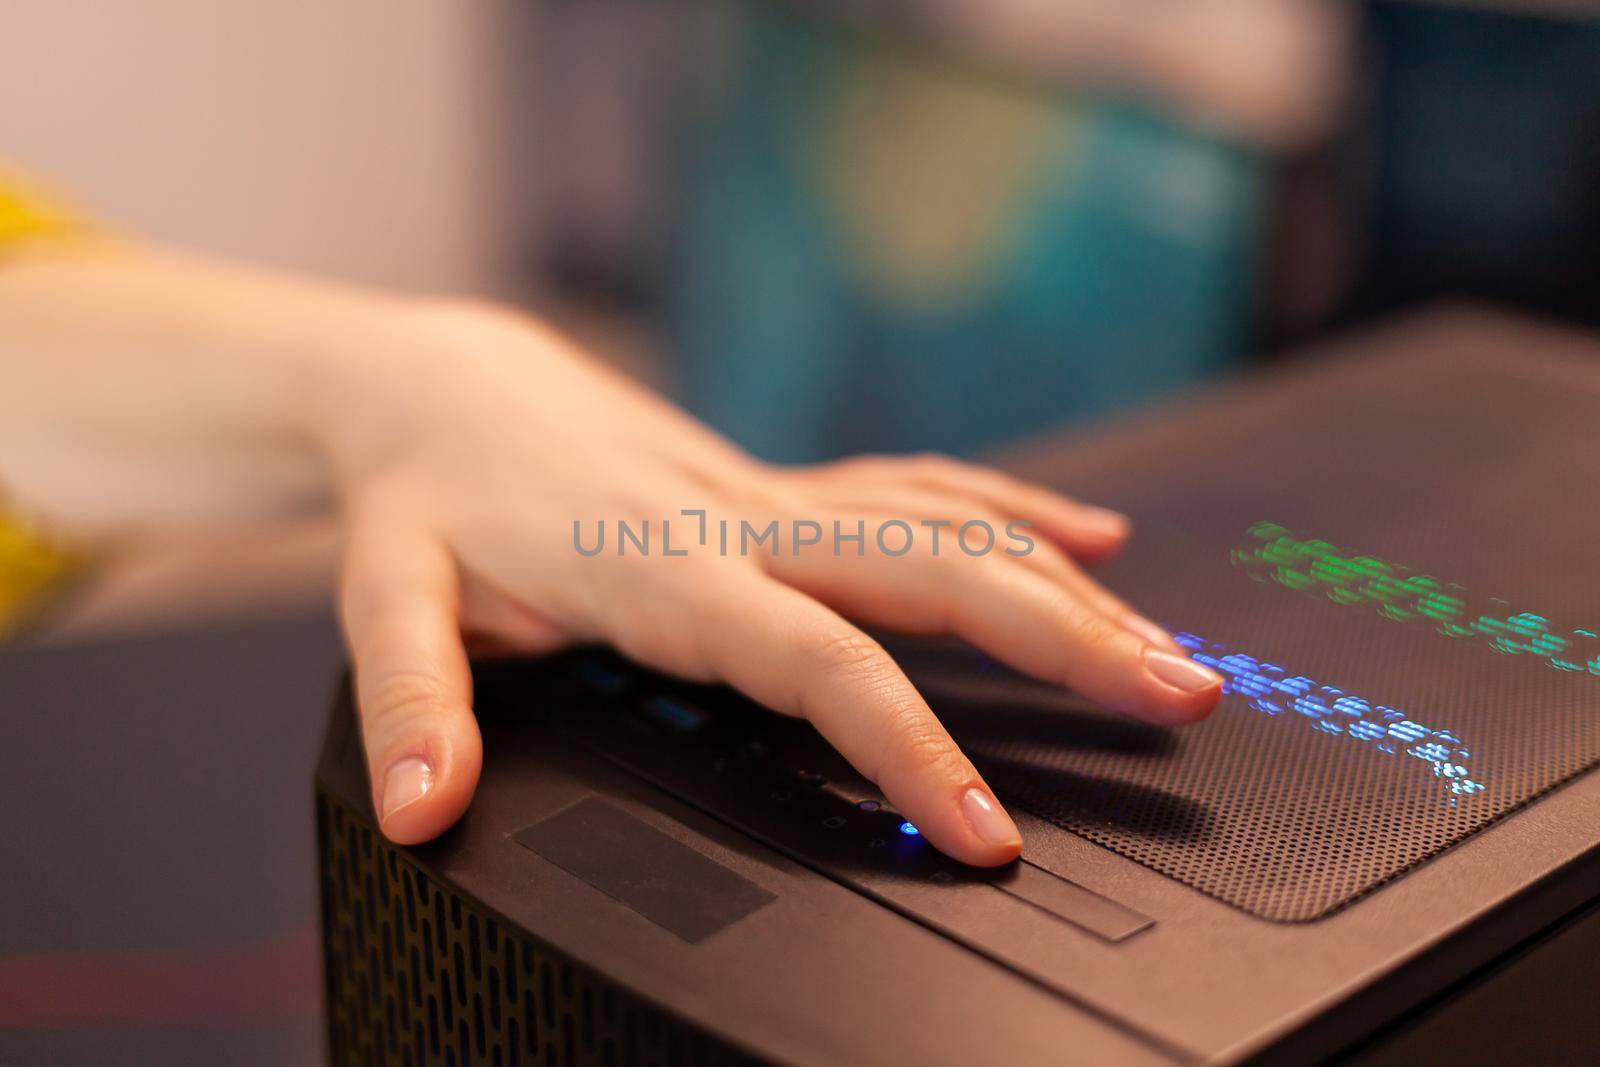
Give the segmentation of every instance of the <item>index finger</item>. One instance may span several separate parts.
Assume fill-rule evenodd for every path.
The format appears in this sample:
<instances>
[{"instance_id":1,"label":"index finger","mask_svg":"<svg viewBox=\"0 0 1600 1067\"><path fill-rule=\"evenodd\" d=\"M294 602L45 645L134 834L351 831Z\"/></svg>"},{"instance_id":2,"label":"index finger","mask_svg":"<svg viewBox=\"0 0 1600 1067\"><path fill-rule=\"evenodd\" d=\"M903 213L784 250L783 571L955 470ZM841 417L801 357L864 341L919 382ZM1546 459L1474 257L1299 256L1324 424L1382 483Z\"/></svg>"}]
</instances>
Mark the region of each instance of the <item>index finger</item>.
<instances>
[{"instance_id":1,"label":"index finger","mask_svg":"<svg viewBox=\"0 0 1600 1067\"><path fill-rule=\"evenodd\" d=\"M760 574L740 574L729 582L735 587L710 590L698 609L699 650L708 668L722 680L776 711L805 717L861 773L878 784L889 799L935 847L963 862L986 867L1009 862L1021 852L1021 835L984 781L895 662L875 640L831 610L800 591Z\"/></svg>"}]
</instances>

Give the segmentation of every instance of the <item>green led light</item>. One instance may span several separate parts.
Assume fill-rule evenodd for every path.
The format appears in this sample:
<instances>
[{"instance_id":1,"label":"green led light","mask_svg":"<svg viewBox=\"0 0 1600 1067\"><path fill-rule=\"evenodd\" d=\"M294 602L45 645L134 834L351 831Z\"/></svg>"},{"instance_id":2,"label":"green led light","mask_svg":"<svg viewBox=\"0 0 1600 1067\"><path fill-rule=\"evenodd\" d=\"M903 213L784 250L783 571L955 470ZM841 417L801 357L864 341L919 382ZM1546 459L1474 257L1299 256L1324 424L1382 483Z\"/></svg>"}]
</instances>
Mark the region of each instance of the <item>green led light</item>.
<instances>
[{"instance_id":1,"label":"green led light","mask_svg":"<svg viewBox=\"0 0 1600 1067\"><path fill-rule=\"evenodd\" d=\"M1441 583L1438 579L1371 556L1353 554L1323 540L1299 538L1277 523L1259 522L1249 528L1247 545L1233 550L1229 557L1255 580L1273 582L1288 589L1321 596L1340 606L1370 606L1381 616L1396 622L1425 621L1443 636L1483 638L1496 652L1515 655L1530 654L1545 660L1554 669L1600 677L1600 636L1590 629L1573 629L1570 636L1552 632L1547 618L1530 612L1504 613L1494 605L1510 606L1497 596L1478 601L1479 608L1469 610L1467 589L1457 583Z\"/></svg>"}]
</instances>

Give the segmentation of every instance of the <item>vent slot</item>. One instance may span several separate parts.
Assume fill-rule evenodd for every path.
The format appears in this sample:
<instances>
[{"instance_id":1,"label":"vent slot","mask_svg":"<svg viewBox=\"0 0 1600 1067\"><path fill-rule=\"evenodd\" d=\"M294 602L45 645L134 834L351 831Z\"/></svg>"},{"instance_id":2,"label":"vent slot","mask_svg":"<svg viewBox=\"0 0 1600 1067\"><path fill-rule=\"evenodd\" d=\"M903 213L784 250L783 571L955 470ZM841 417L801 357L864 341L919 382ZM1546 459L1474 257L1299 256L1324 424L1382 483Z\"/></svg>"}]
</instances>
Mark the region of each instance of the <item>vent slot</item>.
<instances>
[{"instance_id":1,"label":"vent slot","mask_svg":"<svg viewBox=\"0 0 1600 1067\"><path fill-rule=\"evenodd\" d=\"M716 1067L757 1062L743 1053L648 1004L577 963L520 934L424 872L346 805L319 789L317 801L330 1062L335 1065L414 1064L575 1067Z\"/></svg>"}]
</instances>

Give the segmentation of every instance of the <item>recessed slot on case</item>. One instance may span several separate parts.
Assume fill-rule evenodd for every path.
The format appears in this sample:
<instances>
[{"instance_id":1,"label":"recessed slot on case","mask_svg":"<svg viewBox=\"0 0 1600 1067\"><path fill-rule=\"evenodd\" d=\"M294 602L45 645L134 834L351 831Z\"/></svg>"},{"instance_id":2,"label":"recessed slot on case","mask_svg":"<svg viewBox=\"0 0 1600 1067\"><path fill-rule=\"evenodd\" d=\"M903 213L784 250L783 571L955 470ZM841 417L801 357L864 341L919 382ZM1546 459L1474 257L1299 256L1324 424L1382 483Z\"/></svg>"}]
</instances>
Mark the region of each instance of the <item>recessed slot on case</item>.
<instances>
[{"instance_id":1,"label":"recessed slot on case","mask_svg":"<svg viewBox=\"0 0 1600 1067\"><path fill-rule=\"evenodd\" d=\"M1024 860L1017 867L1011 879L995 883L997 888L1110 942L1120 942L1153 925L1154 920L1075 883L1050 873Z\"/></svg>"}]
</instances>

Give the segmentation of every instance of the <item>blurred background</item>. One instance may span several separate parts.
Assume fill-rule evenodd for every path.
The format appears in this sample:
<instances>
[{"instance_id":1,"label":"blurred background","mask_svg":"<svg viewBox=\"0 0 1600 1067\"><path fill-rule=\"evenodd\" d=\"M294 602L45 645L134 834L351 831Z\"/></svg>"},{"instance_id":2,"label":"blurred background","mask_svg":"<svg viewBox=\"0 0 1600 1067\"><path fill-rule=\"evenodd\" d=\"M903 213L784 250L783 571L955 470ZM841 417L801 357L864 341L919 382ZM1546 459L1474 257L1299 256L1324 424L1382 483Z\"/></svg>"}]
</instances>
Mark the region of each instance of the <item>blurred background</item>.
<instances>
[{"instance_id":1,"label":"blurred background","mask_svg":"<svg viewBox=\"0 0 1600 1067\"><path fill-rule=\"evenodd\" d=\"M0 155L114 227L158 241L400 289L484 294L535 309L768 459L808 461L860 450L936 449L971 455L1032 433L1114 415L1415 306L1446 300L1495 305L1589 328L1600 326L1600 11L1580 0L1183 0L875 0L645 3L640 0L151 1L137 6L57 0L0 11ZM5 785L7 861L0 882L0 1062L306 1062L321 1048L309 778L324 701L338 669L338 645L322 609L333 535L314 525L137 547L101 569L0 660L0 697L24 711L21 768ZM111 652L188 627L234 685L179 684L186 661L150 653L130 675ZM153 782L142 761L188 743L193 772Z\"/></svg>"},{"instance_id":2,"label":"blurred background","mask_svg":"<svg viewBox=\"0 0 1600 1067\"><path fill-rule=\"evenodd\" d=\"M1474 298L1589 322L1600 316L1600 24L1584 2L1332 3L1325 0L1192 0L1184 4L934 0L863 3L642 3L634 0L256 4L166 0L128 12L70 0L13 9L0 49L0 90L20 105L0 117L0 151L115 225L152 238L378 284L490 294L551 313L766 457L807 460L863 448L975 450L1023 431L1117 410L1363 318L1429 299Z\"/></svg>"}]
</instances>

